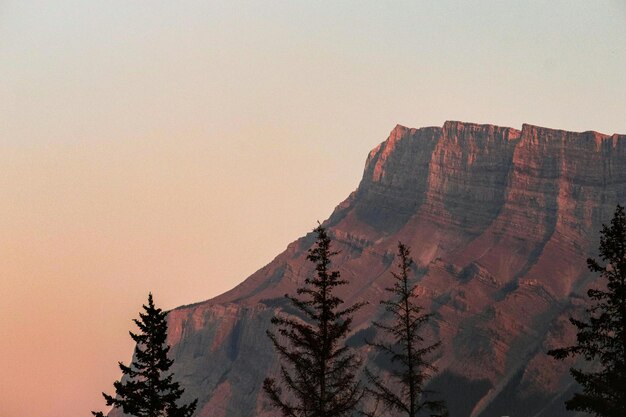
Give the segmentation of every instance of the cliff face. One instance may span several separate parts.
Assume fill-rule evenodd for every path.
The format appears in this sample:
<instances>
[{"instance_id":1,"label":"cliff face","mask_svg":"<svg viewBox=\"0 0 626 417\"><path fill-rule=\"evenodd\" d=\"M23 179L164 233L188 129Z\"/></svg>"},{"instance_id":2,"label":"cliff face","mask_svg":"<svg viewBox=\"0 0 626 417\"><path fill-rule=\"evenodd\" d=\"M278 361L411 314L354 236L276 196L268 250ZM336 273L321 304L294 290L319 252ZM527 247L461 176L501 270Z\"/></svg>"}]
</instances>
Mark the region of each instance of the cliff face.
<instances>
[{"instance_id":1,"label":"cliff face","mask_svg":"<svg viewBox=\"0 0 626 417\"><path fill-rule=\"evenodd\" d=\"M507 415L555 417L565 415L562 402L574 387L566 369L572 364L555 362L544 354L548 349L572 342L574 334L566 318L585 305L585 291L595 278L586 272L586 258L595 254L601 224L610 221L617 203L626 203L626 135L603 135L595 132L575 133L524 125L521 130L447 121L444 126L415 129L396 126L387 140L369 153L360 185L326 221L339 254L333 264L350 283L342 294L346 302L369 301L358 314L350 342L374 368L377 362L362 340L382 311L378 303L389 281L397 241L410 245L416 263L422 305L435 314L428 337L442 339L442 348L436 363L440 371L431 383L448 401L452 417ZM308 235L290 244L285 251L234 289L212 300L171 311L169 340L175 360L175 371L190 396L200 398L197 417L271 415L260 388L264 376L277 372L277 360L264 333L272 316L288 306L282 295L294 291L313 270L304 258L315 237Z\"/></svg>"}]
</instances>

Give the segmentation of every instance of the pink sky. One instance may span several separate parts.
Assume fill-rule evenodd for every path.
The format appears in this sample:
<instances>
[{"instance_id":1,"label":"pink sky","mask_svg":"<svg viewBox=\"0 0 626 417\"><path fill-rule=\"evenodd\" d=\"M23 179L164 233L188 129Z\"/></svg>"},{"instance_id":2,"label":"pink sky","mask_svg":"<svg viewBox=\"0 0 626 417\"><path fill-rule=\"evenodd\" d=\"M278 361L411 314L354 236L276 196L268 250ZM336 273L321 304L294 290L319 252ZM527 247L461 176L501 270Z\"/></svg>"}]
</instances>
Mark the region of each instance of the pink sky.
<instances>
[{"instance_id":1,"label":"pink sky","mask_svg":"<svg viewBox=\"0 0 626 417\"><path fill-rule=\"evenodd\" d=\"M116 362L129 360L133 348L127 331L150 290L159 306L170 308L207 299L229 289L269 261L291 241L310 230L358 185L367 152L384 139L396 123L417 127L457 120L521 127L523 122L570 130L626 133L626 9L621 1L608 1L588 6L586 1L536 3L496 1L464 6L451 2L332 2L310 5L306 2L150 2L6 1L0 5L0 303L0 417L61 417L85 415L104 406L100 391L110 392L119 375Z\"/></svg>"}]
</instances>

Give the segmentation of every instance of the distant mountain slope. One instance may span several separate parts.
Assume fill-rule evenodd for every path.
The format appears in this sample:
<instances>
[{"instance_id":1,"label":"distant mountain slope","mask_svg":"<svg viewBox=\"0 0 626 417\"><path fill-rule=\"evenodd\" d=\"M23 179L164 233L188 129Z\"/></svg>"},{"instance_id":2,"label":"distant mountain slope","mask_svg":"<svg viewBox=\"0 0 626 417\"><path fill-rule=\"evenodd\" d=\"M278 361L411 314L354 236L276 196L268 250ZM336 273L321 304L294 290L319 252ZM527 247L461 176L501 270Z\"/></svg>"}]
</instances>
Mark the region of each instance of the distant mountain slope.
<instances>
[{"instance_id":1,"label":"distant mountain slope","mask_svg":"<svg viewBox=\"0 0 626 417\"><path fill-rule=\"evenodd\" d=\"M448 401L453 417L490 417L499 415L550 417L566 416L562 403L574 387L567 371L570 364L555 362L544 354L548 349L568 343L575 336L566 318L585 303L584 291L594 280L587 272L585 259L595 253L601 223L609 221L617 203L626 203L626 136L592 132L576 133L525 125L520 129L446 121L445 126L416 129L395 126L388 139L369 153L360 185L325 222L334 238L334 248L341 251L334 264L350 282L342 295L349 302L367 300L370 304L358 313L351 342L374 368L382 363L363 343L363 335L372 336L371 319L381 319L382 310L378 303L389 281L393 258L398 240L412 247L422 304L437 315L429 334L444 341L437 363L440 371L432 383ZM310 234L291 243L284 252L232 290L207 302L178 308L169 314L170 336L177 375L185 385L187 396L200 398L197 417L270 416L260 387L264 376L277 371L277 360L265 334L270 318L280 309L290 310L283 294L293 292L313 270L305 258L314 237Z\"/></svg>"}]
</instances>

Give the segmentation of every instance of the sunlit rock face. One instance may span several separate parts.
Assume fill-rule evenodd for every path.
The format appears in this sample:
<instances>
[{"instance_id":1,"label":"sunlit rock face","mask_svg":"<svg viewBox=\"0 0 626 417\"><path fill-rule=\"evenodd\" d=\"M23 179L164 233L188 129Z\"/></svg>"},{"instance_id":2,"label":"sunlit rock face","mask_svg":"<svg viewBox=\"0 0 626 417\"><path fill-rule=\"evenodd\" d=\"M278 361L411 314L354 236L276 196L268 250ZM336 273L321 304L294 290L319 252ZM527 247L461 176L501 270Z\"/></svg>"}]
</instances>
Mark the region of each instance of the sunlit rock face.
<instances>
[{"instance_id":1,"label":"sunlit rock face","mask_svg":"<svg viewBox=\"0 0 626 417\"><path fill-rule=\"evenodd\" d=\"M574 333L566 318L585 307L585 291L596 279L586 270L586 257L595 255L602 223L610 221L617 203L626 204L626 136L591 132L575 133L526 125L519 129L447 121L444 126L415 129L395 126L388 139L369 153L360 185L326 220L338 254L333 264L350 283L340 291L347 303L366 301L370 303L357 314L350 342L374 370L385 364L362 341L376 336L370 321L385 319L379 302L390 282L398 240L410 246L416 263L415 278L423 307L434 315L426 338L442 340L442 348L434 360L439 370L431 382L448 402L452 417L530 416L545 417L567 416L562 404L575 388L567 370L573 364L556 362L544 354L551 348L573 342ZM185 385L187 398L199 398L197 417L275 416L269 408L260 388L264 377L277 373L278 362L265 334L274 313L290 310L283 294L292 293L314 271L305 256L315 239L312 233L291 243L283 253L231 291L206 302L178 308L169 314L169 335L177 377Z\"/></svg>"}]
</instances>

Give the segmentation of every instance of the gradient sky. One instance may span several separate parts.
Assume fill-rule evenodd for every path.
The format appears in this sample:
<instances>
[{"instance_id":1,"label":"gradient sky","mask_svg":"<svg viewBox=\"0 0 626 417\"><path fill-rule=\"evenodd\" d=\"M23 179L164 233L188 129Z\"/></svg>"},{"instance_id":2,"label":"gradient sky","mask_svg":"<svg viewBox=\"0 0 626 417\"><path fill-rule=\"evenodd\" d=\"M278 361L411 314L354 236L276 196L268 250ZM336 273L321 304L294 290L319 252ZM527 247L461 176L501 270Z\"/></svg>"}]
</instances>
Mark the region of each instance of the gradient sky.
<instances>
[{"instance_id":1,"label":"gradient sky","mask_svg":"<svg viewBox=\"0 0 626 417\"><path fill-rule=\"evenodd\" d=\"M272 1L242 2L158 1L52 1L0 0L0 395L0 417L82 417L104 406L100 391L112 392L112 382L119 377L116 362L129 360L133 346L127 333L149 290L159 305L166 308L208 299L232 287L280 253L289 242L309 231L358 185L367 152L382 140L397 123L412 127L443 124L446 119L515 126L528 123L569 130L626 133L626 4L622 1L371 1L346 2Z\"/></svg>"}]
</instances>

